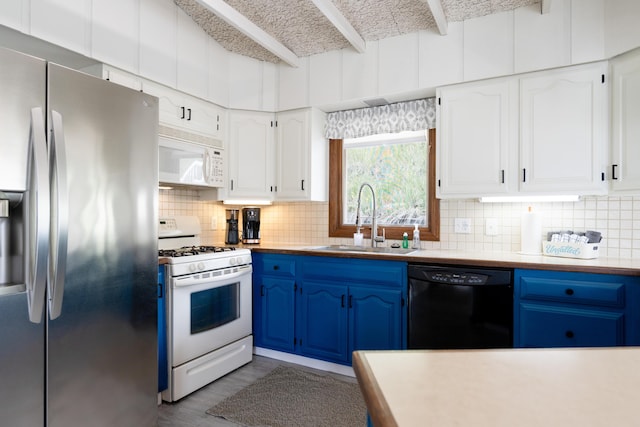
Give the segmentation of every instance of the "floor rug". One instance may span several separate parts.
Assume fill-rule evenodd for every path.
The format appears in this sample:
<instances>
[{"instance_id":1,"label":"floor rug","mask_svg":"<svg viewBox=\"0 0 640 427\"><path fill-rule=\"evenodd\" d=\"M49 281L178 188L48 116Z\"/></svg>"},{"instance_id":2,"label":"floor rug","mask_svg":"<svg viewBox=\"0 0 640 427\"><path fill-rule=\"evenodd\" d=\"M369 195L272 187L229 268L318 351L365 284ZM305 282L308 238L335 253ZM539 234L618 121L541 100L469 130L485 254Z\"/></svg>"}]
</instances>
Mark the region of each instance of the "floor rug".
<instances>
[{"instance_id":1,"label":"floor rug","mask_svg":"<svg viewBox=\"0 0 640 427\"><path fill-rule=\"evenodd\" d=\"M207 410L208 414L250 427L292 427L296 426L313 427L366 426L366 407L357 382L344 381L328 373L319 373L307 371L297 368L280 366L259 380Z\"/></svg>"}]
</instances>

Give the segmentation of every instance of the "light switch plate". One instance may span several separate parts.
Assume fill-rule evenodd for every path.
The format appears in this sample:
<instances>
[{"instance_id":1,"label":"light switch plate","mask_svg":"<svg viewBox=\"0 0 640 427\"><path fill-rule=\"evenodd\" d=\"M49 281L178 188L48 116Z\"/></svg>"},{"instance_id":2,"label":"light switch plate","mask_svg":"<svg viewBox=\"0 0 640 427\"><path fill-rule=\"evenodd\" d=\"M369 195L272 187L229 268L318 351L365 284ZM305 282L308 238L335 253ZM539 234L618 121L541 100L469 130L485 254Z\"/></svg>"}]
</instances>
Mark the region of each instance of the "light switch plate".
<instances>
[{"instance_id":1,"label":"light switch plate","mask_svg":"<svg viewBox=\"0 0 640 427\"><path fill-rule=\"evenodd\" d=\"M470 234L471 232L471 219L467 218L455 218L454 221L454 232L457 233L466 234Z\"/></svg>"},{"instance_id":2,"label":"light switch plate","mask_svg":"<svg viewBox=\"0 0 640 427\"><path fill-rule=\"evenodd\" d=\"M490 236L495 236L499 234L498 218L486 218L485 223L485 235Z\"/></svg>"}]
</instances>

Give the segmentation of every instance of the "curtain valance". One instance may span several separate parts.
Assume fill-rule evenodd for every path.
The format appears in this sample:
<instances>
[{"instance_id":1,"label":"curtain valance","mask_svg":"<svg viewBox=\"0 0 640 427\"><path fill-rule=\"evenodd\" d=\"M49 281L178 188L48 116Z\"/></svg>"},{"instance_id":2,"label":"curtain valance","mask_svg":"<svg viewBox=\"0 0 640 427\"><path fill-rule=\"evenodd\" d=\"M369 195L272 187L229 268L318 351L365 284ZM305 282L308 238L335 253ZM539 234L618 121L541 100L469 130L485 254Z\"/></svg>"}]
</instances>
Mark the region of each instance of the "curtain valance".
<instances>
[{"instance_id":1,"label":"curtain valance","mask_svg":"<svg viewBox=\"0 0 640 427\"><path fill-rule=\"evenodd\" d=\"M333 112L328 114L325 129L325 136L329 139L353 138L384 133L395 133L403 131L411 131L435 128L435 98L428 98L416 100L366 108Z\"/></svg>"}]
</instances>

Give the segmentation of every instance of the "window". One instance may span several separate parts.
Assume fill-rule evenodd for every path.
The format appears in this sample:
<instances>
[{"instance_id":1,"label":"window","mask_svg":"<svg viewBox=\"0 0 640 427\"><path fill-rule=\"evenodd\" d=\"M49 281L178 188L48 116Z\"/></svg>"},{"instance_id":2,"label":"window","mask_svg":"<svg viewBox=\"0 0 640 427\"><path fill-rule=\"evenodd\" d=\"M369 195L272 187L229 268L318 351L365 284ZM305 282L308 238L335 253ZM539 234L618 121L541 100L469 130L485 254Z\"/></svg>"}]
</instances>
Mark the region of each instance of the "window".
<instances>
[{"instance_id":1,"label":"window","mask_svg":"<svg viewBox=\"0 0 640 427\"><path fill-rule=\"evenodd\" d=\"M361 138L352 140L332 139L330 143L330 162L329 233L330 237L351 237L355 231L355 220L358 191L363 183L369 183L376 191L376 205L379 233L381 227L385 229L386 238L400 240L405 231L410 235L415 223L419 224L422 240L439 241L439 204L435 196L435 129L421 133L395 134L391 137ZM372 209L371 192L366 188L362 191L361 202L361 221L364 226L363 231L369 239ZM425 139L424 133L428 133L428 143Z\"/></svg>"}]
</instances>

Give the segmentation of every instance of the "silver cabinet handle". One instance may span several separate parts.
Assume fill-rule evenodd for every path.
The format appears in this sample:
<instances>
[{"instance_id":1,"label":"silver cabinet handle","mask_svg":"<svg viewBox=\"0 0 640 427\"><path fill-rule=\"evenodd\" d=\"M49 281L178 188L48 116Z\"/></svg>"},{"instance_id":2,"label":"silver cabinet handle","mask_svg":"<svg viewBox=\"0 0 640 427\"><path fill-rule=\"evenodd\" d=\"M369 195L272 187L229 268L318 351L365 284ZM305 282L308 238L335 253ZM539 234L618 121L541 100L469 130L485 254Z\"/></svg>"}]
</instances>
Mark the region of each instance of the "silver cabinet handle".
<instances>
[{"instance_id":1,"label":"silver cabinet handle","mask_svg":"<svg viewBox=\"0 0 640 427\"><path fill-rule=\"evenodd\" d=\"M64 294L64 287L66 268L69 214L68 209L69 202L68 197L66 155L66 149L62 116L57 112L52 110L52 133L49 148L49 156L51 164L50 176L53 195L53 203L51 217L51 236L49 273L48 282L50 319L56 319L61 313Z\"/></svg>"},{"instance_id":2,"label":"silver cabinet handle","mask_svg":"<svg viewBox=\"0 0 640 427\"><path fill-rule=\"evenodd\" d=\"M29 224L26 230L26 240L29 246L26 259L26 285L28 305L29 320L34 323L40 323L42 319L46 286L46 273L48 254L49 222L50 203L49 194L49 183L45 127L42 108L36 107L31 109L31 122L29 143L28 184L27 210L29 214Z\"/></svg>"}]
</instances>

